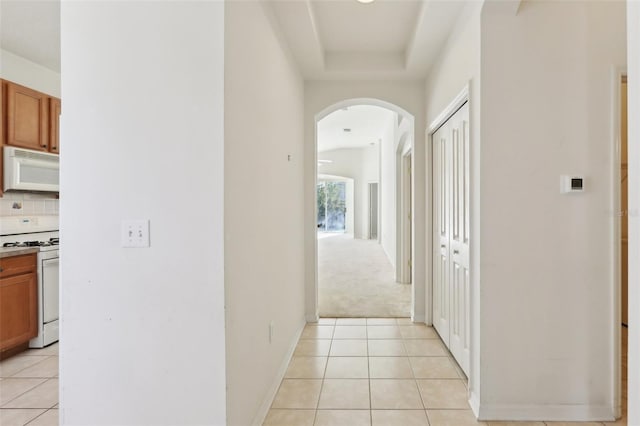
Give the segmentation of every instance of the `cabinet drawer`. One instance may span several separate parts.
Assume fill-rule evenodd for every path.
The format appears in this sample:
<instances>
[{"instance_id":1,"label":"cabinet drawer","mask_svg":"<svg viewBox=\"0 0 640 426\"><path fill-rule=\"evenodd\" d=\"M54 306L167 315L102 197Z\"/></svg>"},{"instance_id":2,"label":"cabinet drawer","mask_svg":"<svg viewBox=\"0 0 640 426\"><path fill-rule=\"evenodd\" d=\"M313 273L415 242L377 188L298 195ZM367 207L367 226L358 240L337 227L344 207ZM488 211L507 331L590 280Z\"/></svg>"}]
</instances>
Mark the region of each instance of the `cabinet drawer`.
<instances>
[{"instance_id":1,"label":"cabinet drawer","mask_svg":"<svg viewBox=\"0 0 640 426\"><path fill-rule=\"evenodd\" d=\"M12 276L20 274L31 273L36 271L36 254L19 255L0 259L0 278Z\"/></svg>"}]
</instances>

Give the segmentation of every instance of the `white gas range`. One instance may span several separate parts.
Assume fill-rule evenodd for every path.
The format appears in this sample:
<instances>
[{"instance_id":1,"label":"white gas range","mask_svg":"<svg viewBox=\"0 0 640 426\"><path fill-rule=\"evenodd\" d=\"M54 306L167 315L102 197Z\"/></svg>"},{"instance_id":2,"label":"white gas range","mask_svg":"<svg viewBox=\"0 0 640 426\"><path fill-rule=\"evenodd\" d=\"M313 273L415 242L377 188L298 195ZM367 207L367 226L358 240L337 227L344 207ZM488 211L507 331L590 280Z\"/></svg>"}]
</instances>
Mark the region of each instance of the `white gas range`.
<instances>
[{"instance_id":1,"label":"white gas range","mask_svg":"<svg viewBox=\"0 0 640 426\"><path fill-rule=\"evenodd\" d=\"M21 248L32 247L37 248L38 312L38 336L30 341L29 346L33 348L42 348L59 340L59 245L58 216L12 216L0 218L0 246L6 249L14 247Z\"/></svg>"}]
</instances>

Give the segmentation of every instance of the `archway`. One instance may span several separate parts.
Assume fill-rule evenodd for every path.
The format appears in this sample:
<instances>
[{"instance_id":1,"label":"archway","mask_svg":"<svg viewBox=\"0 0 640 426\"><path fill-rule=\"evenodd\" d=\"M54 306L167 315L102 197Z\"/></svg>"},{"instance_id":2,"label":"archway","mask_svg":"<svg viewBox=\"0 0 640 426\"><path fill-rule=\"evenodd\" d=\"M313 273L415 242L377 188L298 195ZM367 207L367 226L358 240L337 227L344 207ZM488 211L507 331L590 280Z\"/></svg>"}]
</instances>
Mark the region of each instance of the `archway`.
<instances>
[{"instance_id":1,"label":"archway","mask_svg":"<svg viewBox=\"0 0 640 426\"><path fill-rule=\"evenodd\" d=\"M317 186L318 166L318 123L334 112L351 107L364 105L380 107L395 113L397 117L393 148L393 179L388 183L393 189L394 197L391 209L392 213L387 212L387 217L393 217L393 230L386 233L383 230L381 238L393 239L393 256L396 282L411 283L411 316L414 321L424 322L425 286L424 281L416 281L415 276L416 268L424 268L424 256L411 257L416 254L414 249L416 240L424 240L425 235L416 235L414 226L415 192L424 190L424 182L417 182L412 172L414 163L421 160L413 155L415 140L415 119L412 114L395 104L374 98L350 98L333 104L323 109L314 116L314 137L313 154L314 174ZM307 313L307 320L318 321L318 241L316 236L312 254L314 268L313 285L308 288L307 300L313 302L307 306L314 310ZM385 220L383 211L381 220Z\"/></svg>"}]
</instances>

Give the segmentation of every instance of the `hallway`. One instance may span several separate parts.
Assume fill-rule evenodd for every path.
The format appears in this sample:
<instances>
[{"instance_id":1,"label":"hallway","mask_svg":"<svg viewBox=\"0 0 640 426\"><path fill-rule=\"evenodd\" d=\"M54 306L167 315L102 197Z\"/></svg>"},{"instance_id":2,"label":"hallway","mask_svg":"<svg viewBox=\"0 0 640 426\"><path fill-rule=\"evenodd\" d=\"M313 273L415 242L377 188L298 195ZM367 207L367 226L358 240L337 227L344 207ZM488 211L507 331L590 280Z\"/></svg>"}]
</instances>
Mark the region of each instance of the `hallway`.
<instances>
[{"instance_id":1,"label":"hallway","mask_svg":"<svg viewBox=\"0 0 640 426\"><path fill-rule=\"evenodd\" d=\"M615 422L482 422L476 420L467 402L467 380L433 328L402 318L323 318L316 324L307 324L302 334L263 426L528 426L626 426L626 418Z\"/></svg>"},{"instance_id":2,"label":"hallway","mask_svg":"<svg viewBox=\"0 0 640 426\"><path fill-rule=\"evenodd\" d=\"M324 318L316 325L307 325L302 335L264 425L328 426L395 425L400 426L427 425L454 425L459 426L483 424L476 422L467 402L466 379L441 342L433 328L411 323L410 319L378 318L348 318L328 319Z\"/></svg>"},{"instance_id":3,"label":"hallway","mask_svg":"<svg viewBox=\"0 0 640 426\"><path fill-rule=\"evenodd\" d=\"M345 234L318 234L318 309L321 317L410 317L411 285L395 283L394 271L382 247L375 240L354 239Z\"/></svg>"}]
</instances>

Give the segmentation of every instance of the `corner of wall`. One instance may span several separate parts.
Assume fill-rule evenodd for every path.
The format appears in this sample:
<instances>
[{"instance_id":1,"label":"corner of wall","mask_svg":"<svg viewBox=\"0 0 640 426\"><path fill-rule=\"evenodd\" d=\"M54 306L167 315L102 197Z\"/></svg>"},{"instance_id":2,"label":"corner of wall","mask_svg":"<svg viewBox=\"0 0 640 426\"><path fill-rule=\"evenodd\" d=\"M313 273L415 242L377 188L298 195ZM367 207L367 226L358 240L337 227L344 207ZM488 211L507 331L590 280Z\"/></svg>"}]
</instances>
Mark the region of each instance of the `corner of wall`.
<instances>
[{"instance_id":1,"label":"corner of wall","mask_svg":"<svg viewBox=\"0 0 640 426\"><path fill-rule=\"evenodd\" d=\"M262 426L268 414L270 408L279 388L280 384L284 378L286 372L294 353L298 342L306 325L307 324L302 324L302 325L294 336L284 357L280 365L269 389L266 393L262 403L255 416L252 422L252 426ZM314 321L309 322L317 322L317 317Z\"/></svg>"}]
</instances>

